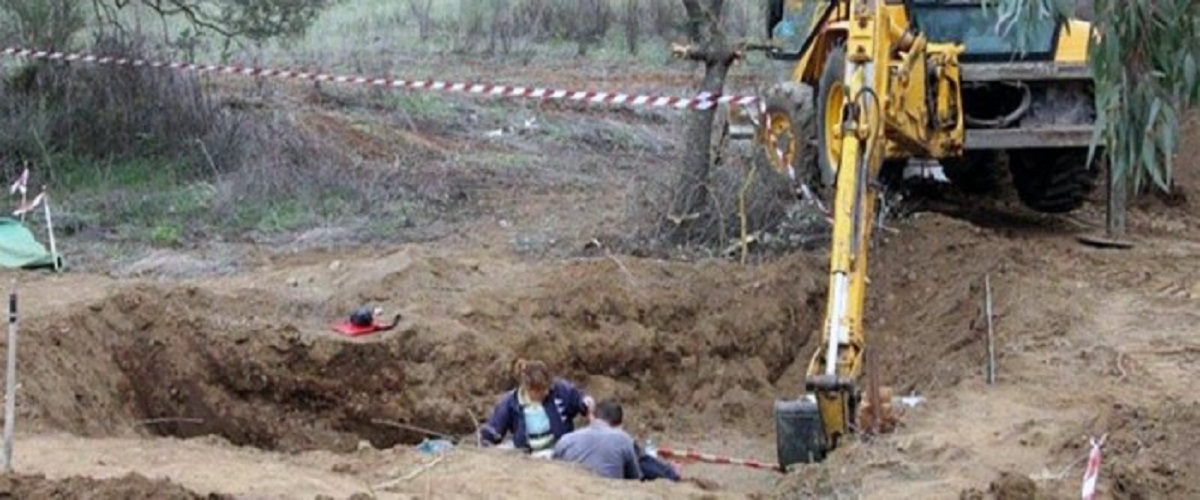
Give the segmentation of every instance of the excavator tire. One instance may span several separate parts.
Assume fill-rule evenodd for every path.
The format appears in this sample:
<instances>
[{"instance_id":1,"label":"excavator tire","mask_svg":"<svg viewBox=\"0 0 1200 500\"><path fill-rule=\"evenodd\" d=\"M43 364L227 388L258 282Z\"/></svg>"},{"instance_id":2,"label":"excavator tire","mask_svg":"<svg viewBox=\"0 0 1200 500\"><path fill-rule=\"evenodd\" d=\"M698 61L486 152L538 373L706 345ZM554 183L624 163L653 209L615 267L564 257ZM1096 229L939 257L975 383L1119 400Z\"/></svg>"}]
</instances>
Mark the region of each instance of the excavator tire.
<instances>
[{"instance_id":1,"label":"excavator tire","mask_svg":"<svg viewBox=\"0 0 1200 500\"><path fill-rule=\"evenodd\" d=\"M1087 163L1088 148L1083 148L1009 151L1010 167L1015 189L1021 202L1029 208L1042 213L1066 213L1080 208L1094 188L1098 177L1098 170L1095 165Z\"/></svg>"},{"instance_id":2,"label":"excavator tire","mask_svg":"<svg viewBox=\"0 0 1200 500\"><path fill-rule=\"evenodd\" d=\"M810 86L797 82L787 82L772 87L766 94L764 104L767 115L773 120L781 120L782 130L776 130L779 134L774 140L788 144L789 148L780 148L784 144L772 143L772 138L766 138L757 152L758 160L780 175L787 177L792 185L798 187L802 181L818 192L822 191L821 178L816 169L815 152L812 146L815 136L812 107L813 91ZM771 133L773 128L769 127L763 133ZM791 154L779 155L781 149Z\"/></svg>"},{"instance_id":3,"label":"excavator tire","mask_svg":"<svg viewBox=\"0 0 1200 500\"><path fill-rule=\"evenodd\" d=\"M845 71L845 41L833 42L827 53L823 71L818 84L815 107L816 115L813 121L816 129L817 149L817 169L822 179L822 183L831 193L836 179L835 160L831 158L830 145L827 137L832 118L841 116L841 109L846 99L842 94L842 84Z\"/></svg>"}]
</instances>

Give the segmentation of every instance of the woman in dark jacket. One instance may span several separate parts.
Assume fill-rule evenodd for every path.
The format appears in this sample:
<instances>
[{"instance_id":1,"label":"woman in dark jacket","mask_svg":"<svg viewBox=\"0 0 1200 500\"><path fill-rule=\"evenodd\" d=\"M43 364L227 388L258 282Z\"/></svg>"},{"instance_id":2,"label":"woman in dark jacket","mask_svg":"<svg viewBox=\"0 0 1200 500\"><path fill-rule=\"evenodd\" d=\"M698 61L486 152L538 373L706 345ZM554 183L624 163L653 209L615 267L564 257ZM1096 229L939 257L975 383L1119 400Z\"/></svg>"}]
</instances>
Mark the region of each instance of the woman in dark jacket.
<instances>
[{"instance_id":1,"label":"woman in dark jacket","mask_svg":"<svg viewBox=\"0 0 1200 500\"><path fill-rule=\"evenodd\" d=\"M514 447L538 455L549 455L557 441L564 435L574 430L574 419L580 415L589 415L593 404L592 398L567 381L553 376L543 362L518 360L514 366L520 386L506 393L495 407L490 419L480 430L480 437L485 444L497 445L511 432Z\"/></svg>"}]
</instances>

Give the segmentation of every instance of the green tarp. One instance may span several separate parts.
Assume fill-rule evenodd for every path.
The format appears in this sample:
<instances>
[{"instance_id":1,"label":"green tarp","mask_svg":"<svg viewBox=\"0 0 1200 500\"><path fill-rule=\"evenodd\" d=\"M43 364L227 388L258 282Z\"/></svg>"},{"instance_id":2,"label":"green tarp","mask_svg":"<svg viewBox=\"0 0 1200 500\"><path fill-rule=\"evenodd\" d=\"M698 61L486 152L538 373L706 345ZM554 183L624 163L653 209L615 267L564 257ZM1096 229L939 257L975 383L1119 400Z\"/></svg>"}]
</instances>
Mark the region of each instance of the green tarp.
<instances>
[{"instance_id":1,"label":"green tarp","mask_svg":"<svg viewBox=\"0 0 1200 500\"><path fill-rule=\"evenodd\" d=\"M36 239L32 233L24 224L17 220L9 217L0 217L0 266L11 269L20 268L26 269L49 268L54 268L55 263L49 251ZM58 266L61 268L61 258Z\"/></svg>"}]
</instances>

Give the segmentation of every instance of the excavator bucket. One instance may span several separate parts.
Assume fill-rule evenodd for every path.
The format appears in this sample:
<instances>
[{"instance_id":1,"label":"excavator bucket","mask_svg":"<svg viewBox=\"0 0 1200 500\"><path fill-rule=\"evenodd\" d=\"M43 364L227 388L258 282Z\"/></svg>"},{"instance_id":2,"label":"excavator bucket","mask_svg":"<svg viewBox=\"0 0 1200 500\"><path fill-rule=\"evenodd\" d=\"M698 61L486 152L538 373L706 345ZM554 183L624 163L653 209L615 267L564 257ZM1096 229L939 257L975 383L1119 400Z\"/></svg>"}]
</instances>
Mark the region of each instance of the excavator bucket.
<instances>
[{"instance_id":1,"label":"excavator bucket","mask_svg":"<svg viewBox=\"0 0 1200 500\"><path fill-rule=\"evenodd\" d=\"M824 460L829 447L826 441L825 429L816 399L810 395L796 400L776 400L774 408L777 442L777 457L780 466L785 472L790 465L798 463L814 463Z\"/></svg>"}]
</instances>

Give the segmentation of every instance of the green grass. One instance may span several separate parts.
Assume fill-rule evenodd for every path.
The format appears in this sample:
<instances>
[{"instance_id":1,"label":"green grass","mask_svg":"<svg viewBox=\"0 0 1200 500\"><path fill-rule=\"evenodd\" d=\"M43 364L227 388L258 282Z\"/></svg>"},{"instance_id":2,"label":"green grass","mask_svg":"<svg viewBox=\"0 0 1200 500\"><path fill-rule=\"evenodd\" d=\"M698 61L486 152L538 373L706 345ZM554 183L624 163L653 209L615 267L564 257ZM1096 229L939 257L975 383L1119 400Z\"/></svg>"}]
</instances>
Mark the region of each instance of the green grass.
<instances>
[{"instance_id":1,"label":"green grass","mask_svg":"<svg viewBox=\"0 0 1200 500\"><path fill-rule=\"evenodd\" d=\"M388 110L404 112L409 118L421 120L442 121L449 121L457 118L459 114L453 102L441 96L428 94L387 92L374 99L375 103Z\"/></svg>"},{"instance_id":2,"label":"green grass","mask_svg":"<svg viewBox=\"0 0 1200 500\"><path fill-rule=\"evenodd\" d=\"M65 211L79 231L97 230L121 240L144 241L163 246L181 245L215 236L237 237L248 234L277 234L364 216L362 196L336 184L309 189L300 196L274 195L252 201L233 193L239 192L207 170L169 157L97 162L62 154L51 155L47 173L55 194L56 211ZM298 67L349 74L488 79L451 52L462 37L452 26L460 17L463 0L436 0L434 16L440 27L431 39L421 41L415 21L409 18L407 2L391 0L356 0L339 4L321 15L306 35L297 40L274 41L233 55L230 61L272 67ZM641 36L639 55L630 55L626 49L620 14L624 0L611 0L617 15L603 43L590 49L586 59L575 63L576 43L557 39L539 44L522 43L533 55L492 56L492 61L511 62L523 57L547 67L603 71L633 72L640 68L662 68L671 60L666 39L648 35ZM384 90L370 93L370 104L415 120L438 124L462 120L464 104L443 94ZM369 209L371 226L385 231L411 227L423 212L419 202L387 199ZM542 157L532 153L465 153L464 162L498 170L518 171L540 167ZM518 124L513 113L527 105L485 99L485 105L472 107L487 127ZM163 40L163 24L157 15L131 7L124 12L131 26L139 24L151 40ZM179 57L203 63L222 62L220 45L211 39ZM632 128L622 127L601 131L599 139L632 149L641 143ZM587 132L543 120L548 140L577 141ZM170 38L187 28L187 21L173 17L164 26ZM362 127L384 126L382 121L366 120ZM475 52L465 59L483 59L484 55ZM662 89L666 93L684 93L685 89ZM538 85L545 82L530 81L519 84ZM57 144L58 150L69 150L68 145Z\"/></svg>"},{"instance_id":3,"label":"green grass","mask_svg":"<svg viewBox=\"0 0 1200 500\"><path fill-rule=\"evenodd\" d=\"M188 166L168 161L146 159L98 164L60 156L54 163L56 210L68 213L73 231L99 230L120 240L138 240L161 246L174 246L208 236L235 237L249 233L272 235L298 230L354 215L353 194L336 188L323 192L315 200L273 199L240 203L207 180L188 178Z\"/></svg>"}]
</instances>

